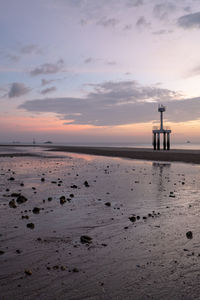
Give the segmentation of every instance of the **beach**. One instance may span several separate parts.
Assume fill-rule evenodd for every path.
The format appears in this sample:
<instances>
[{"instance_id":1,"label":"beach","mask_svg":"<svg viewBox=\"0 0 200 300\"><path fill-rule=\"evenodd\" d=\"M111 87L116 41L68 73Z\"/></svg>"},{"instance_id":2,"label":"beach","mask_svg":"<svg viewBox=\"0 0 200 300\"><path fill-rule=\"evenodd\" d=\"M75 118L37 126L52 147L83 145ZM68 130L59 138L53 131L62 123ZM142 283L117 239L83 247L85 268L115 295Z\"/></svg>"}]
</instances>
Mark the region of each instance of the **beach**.
<instances>
[{"instance_id":1,"label":"beach","mask_svg":"<svg viewBox=\"0 0 200 300\"><path fill-rule=\"evenodd\" d=\"M0 299L66 299L70 300L85 299L117 299L121 300L144 299L198 299L200 292L199 282L200 272L198 265L200 260L199 203L200 177L199 150L154 151L150 149L139 149L103 147L60 147L52 146L38 147L6 146L0 147L0 160L1 164L0 185Z\"/></svg>"}]
</instances>

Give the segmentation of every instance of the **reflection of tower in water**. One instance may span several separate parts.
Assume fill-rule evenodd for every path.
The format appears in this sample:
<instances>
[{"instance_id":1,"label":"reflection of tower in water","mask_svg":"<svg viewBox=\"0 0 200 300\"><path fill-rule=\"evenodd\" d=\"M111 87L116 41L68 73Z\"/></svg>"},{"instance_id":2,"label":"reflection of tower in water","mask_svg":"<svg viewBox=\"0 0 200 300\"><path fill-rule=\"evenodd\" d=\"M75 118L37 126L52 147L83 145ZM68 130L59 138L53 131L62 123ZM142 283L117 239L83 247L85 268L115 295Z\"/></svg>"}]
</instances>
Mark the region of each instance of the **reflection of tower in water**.
<instances>
[{"instance_id":1,"label":"reflection of tower in water","mask_svg":"<svg viewBox=\"0 0 200 300\"><path fill-rule=\"evenodd\" d=\"M157 181L158 191L159 192L165 191L166 185L166 180L169 180L169 178L166 173L165 171L169 171L169 169L171 165L170 163L166 163L154 162L152 164L152 170L155 171L157 176L156 177Z\"/></svg>"}]
</instances>

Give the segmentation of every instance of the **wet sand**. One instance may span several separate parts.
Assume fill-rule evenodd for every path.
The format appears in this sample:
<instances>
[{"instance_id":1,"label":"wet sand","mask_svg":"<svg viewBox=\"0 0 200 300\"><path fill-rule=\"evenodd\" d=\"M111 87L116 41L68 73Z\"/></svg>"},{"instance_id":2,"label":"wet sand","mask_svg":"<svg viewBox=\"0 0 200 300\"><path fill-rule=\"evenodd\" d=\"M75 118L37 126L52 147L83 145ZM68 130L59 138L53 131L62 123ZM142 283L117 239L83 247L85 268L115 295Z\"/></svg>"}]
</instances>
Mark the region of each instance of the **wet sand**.
<instances>
[{"instance_id":1,"label":"wet sand","mask_svg":"<svg viewBox=\"0 0 200 300\"><path fill-rule=\"evenodd\" d=\"M67 146L63 146L55 147L57 146L52 146L49 151L58 151L78 153L83 153L87 154L96 155L116 157L136 159L159 161L173 161L200 164L200 150L179 150L181 149L167 151L161 150L157 151L147 148L137 148L103 147L93 147Z\"/></svg>"},{"instance_id":2,"label":"wet sand","mask_svg":"<svg viewBox=\"0 0 200 300\"><path fill-rule=\"evenodd\" d=\"M21 152L21 156L0 157L0 299L66 299L70 300L85 299L127 300L138 299L198 299L200 292L199 280L200 276L199 220L200 212L199 201L200 179L200 166L188 164L145 161L58 152L48 152L40 148L23 150L11 148L9 154ZM23 195L28 201L19 201L18 194ZM38 154L38 156L23 156L25 152ZM192 231L192 238L186 236L187 231ZM16 208L11 205L14 201Z\"/></svg>"},{"instance_id":3,"label":"wet sand","mask_svg":"<svg viewBox=\"0 0 200 300\"><path fill-rule=\"evenodd\" d=\"M130 159L144 160L157 161L180 162L200 164L200 150L192 150L172 149L168 151L166 150L154 150L150 148L143 148L109 147L100 147L78 146L66 146L44 145L38 146L42 149L45 149L49 151L61 152L78 153L93 155L113 157L129 158ZM0 145L0 156L9 156L10 150L12 153L12 149L17 149L23 147L20 145ZM23 152L15 153L11 154L14 156L30 156L30 153L27 153L27 151ZM27 148L32 149L37 149L37 146L27 145L23 145L24 150ZM9 149L7 153L1 153L4 148ZM31 154L38 156L38 153L33 153L31 150Z\"/></svg>"}]
</instances>

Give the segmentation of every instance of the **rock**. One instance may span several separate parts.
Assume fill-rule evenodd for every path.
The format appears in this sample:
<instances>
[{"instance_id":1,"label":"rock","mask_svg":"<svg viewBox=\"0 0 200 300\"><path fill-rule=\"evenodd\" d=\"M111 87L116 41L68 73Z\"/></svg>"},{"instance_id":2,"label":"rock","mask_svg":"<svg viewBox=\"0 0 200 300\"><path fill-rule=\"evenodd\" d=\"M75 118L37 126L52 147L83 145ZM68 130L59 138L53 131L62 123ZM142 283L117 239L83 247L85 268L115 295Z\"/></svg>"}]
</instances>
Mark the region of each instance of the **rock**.
<instances>
[{"instance_id":1,"label":"rock","mask_svg":"<svg viewBox=\"0 0 200 300\"><path fill-rule=\"evenodd\" d=\"M77 189L77 185L72 185L71 188Z\"/></svg>"},{"instance_id":2,"label":"rock","mask_svg":"<svg viewBox=\"0 0 200 300\"><path fill-rule=\"evenodd\" d=\"M68 195L72 198L74 197L74 194L72 194Z\"/></svg>"},{"instance_id":3,"label":"rock","mask_svg":"<svg viewBox=\"0 0 200 300\"><path fill-rule=\"evenodd\" d=\"M62 204L66 203L66 199L65 196L61 196L60 199L60 204Z\"/></svg>"},{"instance_id":4,"label":"rock","mask_svg":"<svg viewBox=\"0 0 200 300\"><path fill-rule=\"evenodd\" d=\"M42 179L41 177L41 182L44 182L45 180L44 176Z\"/></svg>"},{"instance_id":5,"label":"rock","mask_svg":"<svg viewBox=\"0 0 200 300\"><path fill-rule=\"evenodd\" d=\"M186 234L186 236L188 239L192 239L193 238L193 234L192 231L188 231Z\"/></svg>"},{"instance_id":6,"label":"rock","mask_svg":"<svg viewBox=\"0 0 200 300\"><path fill-rule=\"evenodd\" d=\"M12 208L16 208L17 207L14 199L10 201L9 202L9 206Z\"/></svg>"},{"instance_id":7,"label":"rock","mask_svg":"<svg viewBox=\"0 0 200 300\"><path fill-rule=\"evenodd\" d=\"M85 244L86 243L87 244L92 243L92 238L91 237L86 235L82 235L80 238L81 243Z\"/></svg>"},{"instance_id":8,"label":"rock","mask_svg":"<svg viewBox=\"0 0 200 300\"><path fill-rule=\"evenodd\" d=\"M135 217L137 218L138 221L140 218L140 216Z\"/></svg>"},{"instance_id":9,"label":"rock","mask_svg":"<svg viewBox=\"0 0 200 300\"><path fill-rule=\"evenodd\" d=\"M27 228L34 229L35 226L34 223L29 223L25 226L27 226Z\"/></svg>"},{"instance_id":10,"label":"rock","mask_svg":"<svg viewBox=\"0 0 200 300\"><path fill-rule=\"evenodd\" d=\"M18 193L13 193L12 192L11 197L18 197L22 194Z\"/></svg>"},{"instance_id":11,"label":"rock","mask_svg":"<svg viewBox=\"0 0 200 300\"><path fill-rule=\"evenodd\" d=\"M109 207L111 206L111 203L110 202L106 202L105 205Z\"/></svg>"},{"instance_id":12,"label":"rock","mask_svg":"<svg viewBox=\"0 0 200 300\"><path fill-rule=\"evenodd\" d=\"M52 197L48 197L48 201L52 201Z\"/></svg>"},{"instance_id":13,"label":"rock","mask_svg":"<svg viewBox=\"0 0 200 300\"><path fill-rule=\"evenodd\" d=\"M72 271L75 272L79 272L79 269L77 268L73 268Z\"/></svg>"},{"instance_id":14,"label":"rock","mask_svg":"<svg viewBox=\"0 0 200 300\"><path fill-rule=\"evenodd\" d=\"M1 250L0 251L0 255L3 255L5 252Z\"/></svg>"},{"instance_id":15,"label":"rock","mask_svg":"<svg viewBox=\"0 0 200 300\"><path fill-rule=\"evenodd\" d=\"M25 196L22 195L18 196L18 198L16 200L18 204L21 204L27 201L28 200Z\"/></svg>"},{"instance_id":16,"label":"rock","mask_svg":"<svg viewBox=\"0 0 200 300\"><path fill-rule=\"evenodd\" d=\"M18 250L17 248L16 253L20 254L22 252L19 248Z\"/></svg>"},{"instance_id":17,"label":"rock","mask_svg":"<svg viewBox=\"0 0 200 300\"><path fill-rule=\"evenodd\" d=\"M40 208L36 207L34 207L32 211L34 214L39 214L40 212Z\"/></svg>"},{"instance_id":18,"label":"rock","mask_svg":"<svg viewBox=\"0 0 200 300\"><path fill-rule=\"evenodd\" d=\"M84 182L85 187L89 187L89 185L87 181Z\"/></svg>"},{"instance_id":19,"label":"rock","mask_svg":"<svg viewBox=\"0 0 200 300\"><path fill-rule=\"evenodd\" d=\"M11 177L7 180L12 181L16 180L15 179L14 177Z\"/></svg>"},{"instance_id":20,"label":"rock","mask_svg":"<svg viewBox=\"0 0 200 300\"><path fill-rule=\"evenodd\" d=\"M30 276L32 275L32 271L27 269L23 272L27 275Z\"/></svg>"},{"instance_id":21,"label":"rock","mask_svg":"<svg viewBox=\"0 0 200 300\"><path fill-rule=\"evenodd\" d=\"M65 266L61 266L60 268L62 271L66 270L66 267Z\"/></svg>"},{"instance_id":22,"label":"rock","mask_svg":"<svg viewBox=\"0 0 200 300\"><path fill-rule=\"evenodd\" d=\"M130 218L129 216L129 219L131 222L135 222L136 221L136 217L135 216L131 216Z\"/></svg>"}]
</instances>

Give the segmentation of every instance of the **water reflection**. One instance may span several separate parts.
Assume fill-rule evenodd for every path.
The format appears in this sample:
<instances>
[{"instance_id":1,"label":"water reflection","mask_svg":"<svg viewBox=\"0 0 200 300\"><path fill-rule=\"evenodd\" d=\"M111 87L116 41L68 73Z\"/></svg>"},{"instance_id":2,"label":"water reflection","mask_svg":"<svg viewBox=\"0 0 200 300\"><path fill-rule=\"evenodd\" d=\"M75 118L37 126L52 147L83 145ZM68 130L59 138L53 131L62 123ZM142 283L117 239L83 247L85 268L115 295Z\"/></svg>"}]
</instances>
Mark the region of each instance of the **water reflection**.
<instances>
[{"instance_id":1,"label":"water reflection","mask_svg":"<svg viewBox=\"0 0 200 300\"><path fill-rule=\"evenodd\" d=\"M170 180L169 173L171 165L171 163L167 163L153 162L152 165L152 169L154 174L155 172L157 176L153 177L156 179L157 189L159 193L158 197L159 195L160 197L160 192L162 192L166 190L166 181L170 182L168 181Z\"/></svg>"}]
</instances>

